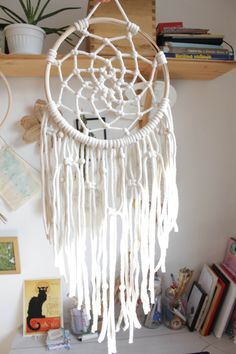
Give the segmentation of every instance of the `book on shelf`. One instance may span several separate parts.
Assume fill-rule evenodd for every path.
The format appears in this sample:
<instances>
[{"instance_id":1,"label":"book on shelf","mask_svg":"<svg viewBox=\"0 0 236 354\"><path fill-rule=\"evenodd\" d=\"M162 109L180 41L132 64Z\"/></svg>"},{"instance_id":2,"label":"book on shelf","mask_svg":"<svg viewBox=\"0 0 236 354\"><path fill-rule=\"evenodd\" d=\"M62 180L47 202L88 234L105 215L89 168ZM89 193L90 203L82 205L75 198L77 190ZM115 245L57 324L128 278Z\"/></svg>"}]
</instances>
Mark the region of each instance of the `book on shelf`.
<instances>
[{"instance_id":1,"label":"book on shelf","mask_svg":"<svg viewBox=\"0 0 236 354\"><path fill-rule=\"evenodd\" d=\"M184 33L185 34L207 34L209 31L209 29L201 28L197 28L187 27L183 26L183 22L180 21L176 22L162 22L158 24L156 29L158 34L172 33L176 33L180 34Z\"/></svg>"},{"instance_id":2,"label":"book on shelf","mask_svg":"<svg viewBox=\"0 0 236 354\"><path fill-rule=\"evenodd\" d=\"M206 49L226 49L221 45L207 44L197 43L193 43L187 42L189 43L183 42L176 42L166 41L168 42L164 42L164 47L173 48L181 48Z\"/></svg>"},{"instance_id":3,"label":"book on shelf","mask_svg":"<svg viewBox=\"0 0 236 354\"><path fill-rule=\"evenodd\" d=\"M207 295L207 299L205 301L200 312L198 319L195 326L195 329L200 330L202 326L207 314L209 309L214 295L215 289L218 279L218 277L208 264L204 264L199 277L198 282Z\"/></svg>"},{"instance_id":4,"label":"book on shelf","mask_svg":"<svg viewBox=\"0 0 236 354\"><path fill-rule=\"evenodd\" d=\"M160 34L195 34L207 34L209 31L209 29L196 28L182 27L167 27L163 29L163 30Z\"/></svg>"},{"instance_id":5,"label":"book on shelf","mask_svg":"<svg viewBox=\"0 0 236 354\"><path fill-rule=\"evenodd\" d=\"M208 311L205 319L200 330L200 334L204 336L206 336L210 334L214 325L215 322L218 316L220 308L221 307L227 293L228 288L229 286L229 282L228 280L217 267L214 263L211 268L214 271L218 278L213 297Z\"/></svg>"},{"instance_id":6,"label":"book on shelf","mask_svg":"<svg viewBox=\"0 0 236 354\"><path fill-rule=\"evenodd\" d=\"M157 33L162 33L165 29L170 28L179 28L183 27L183 22L179 21L175 21L177 22L164 22L158 23L156 30Z\"/></svg>"},{"instance_id":7,"label":"book on shelf","mask_svg":"<svg viewBox=\"0 0 236 354\"><path fill-rule=\"evenodd\" d=\"M170 53L169 53L165 53L165 56L168 58L187 59L191 59L210 60L221 60L230 61L234 60L234 57L230 54L191 54Z\"/></svg>"},{"instance_id":8,"label":"book on shelf","mask_svg":"<svg viewBox=\"0 0 236 354\"><path fill-rule=\"evenodd\" d=\"M234 307L236 300L236 282L233 277L226 273L220 265L217 265L218 268L229 281L229 285L227 293L219 312L219 314L214 326L213 331L215 335L217 338L221 338L226 328Z\"/></svg>"},{"instance_id":9,"label":"book on shelf","mask_svg":"<svg viewBox=\"0 0 236 354\"><path fill-rule=\"evenodd\" d=\"M213 48L191 47L175 47L166 45L162 47L162 50L166 53L186 54L201 55L214 55L216 54L225 55L229 56L230 52L229 49L224 48L221 46L217 46L217 48Z\"/></svg>"},{"instance_id":10,"label":"book on shelf","mask_svg":"<svg viewBox=\"0 0 236 354\"><path fill-rule=\"evenodd\" d=\"M163 46L165 42L176 42L195 43L208 44L217 45L221 45L223 42L224 37L223 35L211 34L163 34L161 35L157 35L157 43L159 46Z\"/></svg>"},{"instance_id":11,"label":"book on shelf","mask_svg":"<svg viewBox=\"0 0 236 354\"><path fill-rule=\"evenodd\" d=\"M230 237L227 243L226 251L225 252L223 263L221 264L234 274L236 278L236 238L234 237Z\"/></svg>"}]
</instances>

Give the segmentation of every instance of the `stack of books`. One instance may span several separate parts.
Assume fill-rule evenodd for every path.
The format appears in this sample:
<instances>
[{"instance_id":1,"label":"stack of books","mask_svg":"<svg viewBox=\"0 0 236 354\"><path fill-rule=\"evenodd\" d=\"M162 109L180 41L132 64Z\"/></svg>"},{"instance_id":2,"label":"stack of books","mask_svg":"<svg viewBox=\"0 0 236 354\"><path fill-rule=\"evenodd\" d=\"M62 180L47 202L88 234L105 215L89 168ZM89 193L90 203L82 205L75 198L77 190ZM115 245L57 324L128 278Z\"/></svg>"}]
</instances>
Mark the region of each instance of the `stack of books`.
<instances>
[{"instance_id":1,"label":"stack of books","mask_svg":"<svg viewBox=\"0 0 236 354\"><path fill-rule=\"evenodd\" d=\"M222 271L230 282L230 285L228 293L224 303L220 311L220 314L214 330L216 337L220 338L227 328L227 325L231 322L234 328L234 341L236 344L236 237L231 237L228 241L223 262L219 265Z\"/></svg>"},{"instance_id":2,"label":"stack of books","mask_svg":"<svg viewBox=\"0 0 236 354\"><path fill-rule=\"evenodd\" d=\"M220 34L210 34L209 29L195 28L190 28L184 27L182 22L169 22L165 23L159 23L157 27L157 44L164 52L167 58L197 59L218 60L234 60L234 52L232 47L224 41L224 35ZM227 44L227 48L223 46Z\"/></svg>"},{"instance_id":3,"label":"stack of books","mask_svg":"<svg viewBox=\"0 0 236 354\"><path fill-rule=\"evenodd\" d=\"M223 262L220 264L214 264L211 266L205 264L202 269L198 280L195 285L195 289L194 296L190 293L189 297L194 307L191 314L194 319L190 321L195 324L189 328L192 330L198 330L201 335L205 336L213 332L218 339L224 334L231 317L235 315L233 313L236 302L236 239L231 238L228 242Z\"/></svg>"}]
</instances>

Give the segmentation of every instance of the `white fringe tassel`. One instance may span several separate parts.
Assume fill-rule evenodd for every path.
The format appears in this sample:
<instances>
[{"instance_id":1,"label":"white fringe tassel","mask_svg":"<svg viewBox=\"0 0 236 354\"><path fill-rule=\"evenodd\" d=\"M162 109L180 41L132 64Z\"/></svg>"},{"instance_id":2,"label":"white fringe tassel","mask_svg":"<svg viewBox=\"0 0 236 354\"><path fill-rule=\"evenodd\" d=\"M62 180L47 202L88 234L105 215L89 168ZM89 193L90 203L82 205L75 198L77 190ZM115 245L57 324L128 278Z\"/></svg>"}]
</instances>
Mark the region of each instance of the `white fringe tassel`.
<instances>
[{"instance_id":1,"label":"white fringe tassel","mask_svg":"<svg viewBox=\"0 0 236 354\"><path fill-rule=\"evenodd\" d=\"M133 341L133 328L141 328L136 313L137 299L141 298L145 315L150 309L149 291L152 304L154 300L154 273L160 268L165 272L165 259L170 231L175 228L178 209L178 197L176 183L176 147L171 112L168 105L157 127L142 139L124 148L103 149L99 147L91 148L75 140L63 130L59 131L57 126L46 113L42 124L41 155L45 226L48 238L53 245L56 263L69 285L69 295L78 297L78 309L84 304L88 317L92 313L93 318L92 332L97 330L98 317L102 315L103 320L99 339L101 343L107 334L109 354L116 353L116 333L122 325L124 330L130 329L129 343ZM117 274L119 274L120 314L115 324L115 310L114 293Z\"/></svg>"}]
</instances>

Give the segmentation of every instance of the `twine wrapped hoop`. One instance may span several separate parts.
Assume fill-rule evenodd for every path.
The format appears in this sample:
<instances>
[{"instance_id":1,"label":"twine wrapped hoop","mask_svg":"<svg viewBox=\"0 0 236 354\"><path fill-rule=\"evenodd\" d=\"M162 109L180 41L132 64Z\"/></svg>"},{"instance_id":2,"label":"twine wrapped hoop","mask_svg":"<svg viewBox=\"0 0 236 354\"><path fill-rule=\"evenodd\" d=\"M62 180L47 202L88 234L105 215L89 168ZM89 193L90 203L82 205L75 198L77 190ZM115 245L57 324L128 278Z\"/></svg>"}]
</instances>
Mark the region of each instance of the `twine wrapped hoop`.
<instances>
[{"instance_id":1,"label":"twine wrapped hoop","mask_svg":"<svg viewBox=\"0 0 236 354\"><path fill-rule=\"evenodd\" d=\"M161 101L162 103L155 117L145 125L145 127L140 129L138 133L131 134L128 138L119 139L107 141L98 140L91 137L85 137L82 133L71 126L65 119L57 108L54 101L53 101L50 89L50 74L52 65L56 62L57 51L62 43L73 33L79 30L83 33L87 29L89 25L102 23L115 24L124 27L128 27L128 30L136 25L130 22L123 21L118 19L101 17L102 18L90 18L87 20L80 20L74 25L69 27L65 33L60 37L49 52L45 75L45 87L49 108L51 114L62 129L65 129L67 133L75 139L85 143L89 146L94 146L107 147L109 144L109 148L121 146L125 146L142 138L152 130L158 123L168 103L169 91L170 84L169 81L169 73L166 59L163 52L158 47L156 44L148 34L136 28L135 33L140 35L153 48L156 53L154 60L156 63L161 65L165 84L163 97Z\"/></svg>"},{"instance_id":2,"label":"twine wrapped hoop","mask_svg":"<svg viewBox=\"0 0 236 354\"><path fill-rule=\"evenodd\" d=\"M7 91L8 103L6 111L3 117L0 121L0 127L1 127L7 118L10 112L12 105L12 94L10 86L7 80L7 79L4 74L0 71L0 77L1 77L3 82L5 86Z\"/></svg>"},{"instance_id":3,"label":"twine wrapped hoop","mask_svg":"<svg viewBox=\"0 0 236 354\"><path fill-rule=\"evenodd\" d=\"M56 263L69 285L69 295L78 297L78 308L84 307L88 317L92 314L92 332L97 330L99 316L102 316L102 326L99 338L99 343L107 336L109 354L116 353L116 333L122 326L125 331L129 327L129 343L133 341L133 329L141 327L136 312L137 300L141 300L145 315L150 311L150 303L155 303L154 284L154 274L160 268L165 271L165 259L170 230L177 229L176 222L178 210L178 196L176 184L176 146L171 109L168 101L169 91L169 76L166 58L150 37L128 19L118 0L115 1L125 20L106 18L91 18L99 5L96 5L87 18L79 21L69 28L58 40L49 52L45 75L45 86L48 103L48 109L43 120L41 134L41 157L44 217L46 233L54 249ZM122 135L122 137L105 140L93 136L80 116L89 112L95 114L101 126L99 129L106 129ZM89 25L100 23L114 24L126 28L127 34L113 38L104 38L88 32ZM63 41L77 30L83 35L74 48L61 59L57 57L58 50ZM136 35L141 36L153 49L155 53L153 60L144 57L136 51L132 37ZM155 76L158 66L162 68L165 85L163 98L158 102L154 92ZM53 97L50 85L50 77L52 65L58 68L60 87L57 102ZM88 36L101 40L101 46L93 52L88 53L80 49L81 41ZM61 112L63 108L80 121L83 132L76 130L67 121ZM115 47L116 39L128 39L130 53L123 53ZM73 59L73 71L64 79L61 67L67 59ZM149 79L144 78L139 69L139 59L152 67ZM84 55L92 63L85 69L79 67L79 55ZM99 54L107 44L115 54L108 59ZM115 288L119 293L120 308L117 322L115 314ZM73 101L69 108L63 101L63 95L65 91L70 93ZM148 91L152 100L148 108L144 107L141 102ZM138 121L149 114L149 121L143 128L137 129ZM133 59L134 70L126 69L125 58ZM75 89L70 86L70 79L75 79L79 86ZM139 80L144 87L140 94L137 88ZM123 118L129 122L126 127L119 123ZM119 60L120 67L112 66L114 60ZM83 78L84 71L91 76L88 80ZM96 57L101 62L100 68L95 65ZM104 121L103 117L108 111L109 121ZM127 82L126 73L131 74L131 80ZM132 110L127 109L130 104L134 105Z\"/></svg>"}]
</instances>

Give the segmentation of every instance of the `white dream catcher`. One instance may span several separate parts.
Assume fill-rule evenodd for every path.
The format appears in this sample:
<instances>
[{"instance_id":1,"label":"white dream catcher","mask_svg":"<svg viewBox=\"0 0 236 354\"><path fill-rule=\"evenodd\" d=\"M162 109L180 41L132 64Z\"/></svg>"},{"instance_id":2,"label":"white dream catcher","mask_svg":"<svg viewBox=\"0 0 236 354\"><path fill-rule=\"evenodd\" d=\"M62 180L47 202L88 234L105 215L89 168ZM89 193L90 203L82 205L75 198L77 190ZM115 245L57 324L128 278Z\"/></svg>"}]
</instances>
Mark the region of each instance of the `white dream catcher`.
<instances>
[{"instance_id":1,"label":"white dream catcher","mask_svg":"<svg viewBox=\"0 0 236 354\"><path fill-rule=\"evenodd\" d=\"M133 341L133 330L140 327L136 312L137 299L141 299L145 315L150 310L150 302L154 303L154 274L160 267L165 271L165 259L170 231L175 228L178 208L178 199L176 183L176 146L171 113L168 99L169 91L169 75L165 56L147 34L141 31L137 25L129 21L118 0L114 0L123 17L123 21L113 18L91 18L99 4L94 7L88 17L75 23L58 40L49 52L45 77L46 94L48 103L41 131L41 155L45 224L47 235L54 248L56 263L69 284L69 295L78 297L78 308L85 307L88 316L92 315L92 332L97 330L98 317L102 315L102 326L99 338L99 343L107 336L109 353L116 353L116 333L121 327L130 331L129 342ZM90 25L97 25L101 23L117 26L119 35L111 38L105 38L90 31ZM63 41L74 32L81 36L74 48L62 57L58 54L58 50ZM153 58L145 58L135 49L135 36L140 36L153 50ZM163 73L165 86L164 95L160 100L154 94L156 74L160 67ZM84 41L93 38L101 43L93 52L88 52L83 49ZM116 322L114 296L117 283L119 288L120 311ZM97 117L97 127L91 127L83 120L83 115ZM59 83L57 92L51 78L52 69L58 71ZM78 120L80 129L76 130L68 121L72 117ZM129 49L124 51L116 46L121 41L128 43ZM140 68L143 64L150 69L149 77L143 75ZM138 128L140 120L145 120L148 115L149 119L145 127ZM104 48L108 48L114 53L107 57L103 55ZM108 134L108 140L103 140L100 133L105 129ZM64 68L71 64L71 74L65 74ZM136 88L141 81L142 90Z\"/></svg>"}]
</instances>

